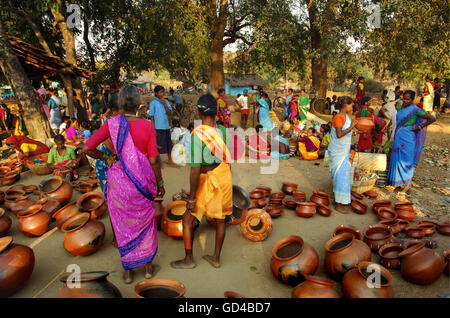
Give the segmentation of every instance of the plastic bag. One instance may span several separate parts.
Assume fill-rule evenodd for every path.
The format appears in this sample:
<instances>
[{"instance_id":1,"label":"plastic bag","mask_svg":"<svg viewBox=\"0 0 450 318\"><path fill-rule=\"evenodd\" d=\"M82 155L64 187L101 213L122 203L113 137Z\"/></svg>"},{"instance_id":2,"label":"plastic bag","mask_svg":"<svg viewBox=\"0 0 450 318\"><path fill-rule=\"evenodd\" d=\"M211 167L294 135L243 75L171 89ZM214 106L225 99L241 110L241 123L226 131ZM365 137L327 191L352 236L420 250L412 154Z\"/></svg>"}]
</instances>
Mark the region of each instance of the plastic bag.
<instances>
[{"instance_id":1,"label":"plastic bag","mask_svg":"<svg viewBox=\"0 0 450 318\"><path fill-rule=\"evenodd\" d=\"M181 144L175 144L173 148L171 154L172 160L176 165L185 167L187 162L186 155L186 154L184 146Z\"/></svg>"}]
</instances>

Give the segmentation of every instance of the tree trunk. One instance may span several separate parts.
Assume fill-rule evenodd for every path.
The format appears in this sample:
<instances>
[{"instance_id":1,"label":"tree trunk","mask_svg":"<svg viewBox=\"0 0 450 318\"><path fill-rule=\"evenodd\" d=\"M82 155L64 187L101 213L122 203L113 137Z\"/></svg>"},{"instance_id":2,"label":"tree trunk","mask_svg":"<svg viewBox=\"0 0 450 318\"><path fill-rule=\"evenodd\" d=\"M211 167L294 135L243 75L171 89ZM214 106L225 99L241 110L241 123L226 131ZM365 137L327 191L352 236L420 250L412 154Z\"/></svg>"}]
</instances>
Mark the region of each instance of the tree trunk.
<instances>
[{"instance_id":1,"label":"tree trunk","mask_svg":"<svg viewBox=\"0 0 450 318\"><path fill-rule=\"evenodd\" d=\"M19 60L15 54L10 44L9 40L3 27L3 23L0 16L0 65L4 74L8 80L19 102L19 111L23 118L28 131L33 139L43 139L50 138L50 125L43 110L42 105L29 80Z\"/></svg>"},{"instance_id":2,"label":"tree trunk","mask_svg":"<svg viewBox=\"0 0 450 318\"><path fill-rule=\"evenodd\" d=\"M223 50L223 40L225 29L227 24L228 0L220 0L219 16L217 18L217 11L216 0L210 0L209 4L210 8L209 13L212 21L211 30L211 44L210 48L211 62L211 71L210 75L211 93L217 97L217 92L219 88L224 88L224 73Z\"/></svg>"}]
</instances>

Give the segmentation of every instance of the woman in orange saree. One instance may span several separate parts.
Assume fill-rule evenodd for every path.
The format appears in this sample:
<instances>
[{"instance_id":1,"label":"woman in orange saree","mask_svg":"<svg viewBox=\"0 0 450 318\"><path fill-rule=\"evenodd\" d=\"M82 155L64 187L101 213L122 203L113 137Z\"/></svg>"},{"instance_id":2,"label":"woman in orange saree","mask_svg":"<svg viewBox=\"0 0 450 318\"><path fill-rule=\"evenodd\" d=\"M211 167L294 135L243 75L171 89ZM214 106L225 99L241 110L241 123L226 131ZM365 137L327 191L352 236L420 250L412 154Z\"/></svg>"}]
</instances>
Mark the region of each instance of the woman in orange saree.
<instances>
[{"instance_id":1,"label":"woman in orange saree","mask_svg":"<svg viewBox=\"0 0 450 318\"><path fill-rule=\"evenodd\" d=\"M307 132L307 136L298 140L299 142L299 147L298 148L300 153L302 157L301 156L300 160L315 160L319 158L320 140L316 137L314 136L315 130L314 128L309 128Z\"/></svg>"}]
</instances>

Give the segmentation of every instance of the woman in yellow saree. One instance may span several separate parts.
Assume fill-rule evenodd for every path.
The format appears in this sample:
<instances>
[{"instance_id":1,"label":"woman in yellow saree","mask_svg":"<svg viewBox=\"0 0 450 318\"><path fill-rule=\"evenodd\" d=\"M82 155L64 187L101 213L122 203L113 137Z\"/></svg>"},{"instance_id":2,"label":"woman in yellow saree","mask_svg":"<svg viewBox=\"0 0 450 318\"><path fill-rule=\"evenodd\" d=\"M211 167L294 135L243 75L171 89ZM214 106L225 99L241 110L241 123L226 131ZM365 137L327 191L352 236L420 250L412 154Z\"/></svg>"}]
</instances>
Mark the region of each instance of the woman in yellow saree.
<instances>
[{"instance_id":1,"label":"woman in yellow saree","mask_svg":"<svg viewBox=\"0 0 450 318\"><path fill-rule=\"evenodd\" d=\"M194 223L196 218L200 222L203 215L216 219L216 238L215 251L213 255L205 255L203 258L216 268L220 267L220 255L225 236L225 217L232 214L232 179L230 167L231 157L225 141L229 140L225 126L221 126L216 130L215 125L215 118L217 111L217 102L211 94L200 96L197 105L199 116L202 121L202 125L196 127L191 134L191 150L190 195L187 201L187 209L183 218L183 236L185 248L185 259L171 262L171 267L184 269L196 267L192 252L194 233Z\"/></svg>"},{"instance_id":2,"label":"woman in yellow saree","mask_svg":"<svg viewBox=\"0 0 450 318\"><path fill-rule=\"evenodd\" d=\"M320 140L316 137L314 136L315 130L314 128L309 128L307 132L307 136L298 140L299 142L299 151L302 157L301 156L300 160L314 160L318 159L319 155L320 145Z\"/></svg>"}]
</instances>

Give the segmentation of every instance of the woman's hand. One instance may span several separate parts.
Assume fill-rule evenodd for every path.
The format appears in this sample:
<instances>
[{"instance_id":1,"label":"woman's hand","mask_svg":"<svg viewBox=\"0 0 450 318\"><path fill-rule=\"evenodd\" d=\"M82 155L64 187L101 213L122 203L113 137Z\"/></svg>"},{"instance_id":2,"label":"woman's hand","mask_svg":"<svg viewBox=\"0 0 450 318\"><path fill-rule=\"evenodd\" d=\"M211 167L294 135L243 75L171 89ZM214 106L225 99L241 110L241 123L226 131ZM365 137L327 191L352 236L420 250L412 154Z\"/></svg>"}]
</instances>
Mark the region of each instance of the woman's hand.
<instances>
[{"instance_id":1,"label":"woman's hand","mask_svg":"<svg viewBox=\"0 0 450 318\"><path fill-rule=\"evenodd\" d=\"M158 190L157 197L163 198L165 194L165 190L164 186L160 186L159 188L158 186Z\"/></svg>"},{"instance_id":2,"label":"woman's hand","mask_svg":"<svg viewBox=\"0 0 450 318\"><path fill-rule=\"evenodd\" d=\"M352 119L351 125L351 129L352 129L357 125L358 121L357 119L353 120Z\"/></svg>"},{"instance_id":3,"label":"woman's hand","mask_svg":"<svg viewBox=\"0 0 450 318\"><path fill-rule=\"evenodd\" d=\"M414 126L414 128L409 131L411 131L416 132L414 131L418 131L422 129L423 128L419 125L420 126Z\"/></svg>"},{"instance_id":4,"label":"woman's hand","mask_svg":"<svg viewBox=\"0 0 450 318\"><path fill-rule=\"evenodd\" d=\"M195 200L193 201L187 201L186 209L189 211L194 211L195 205Z\"/></svg>"}]
</instances>

